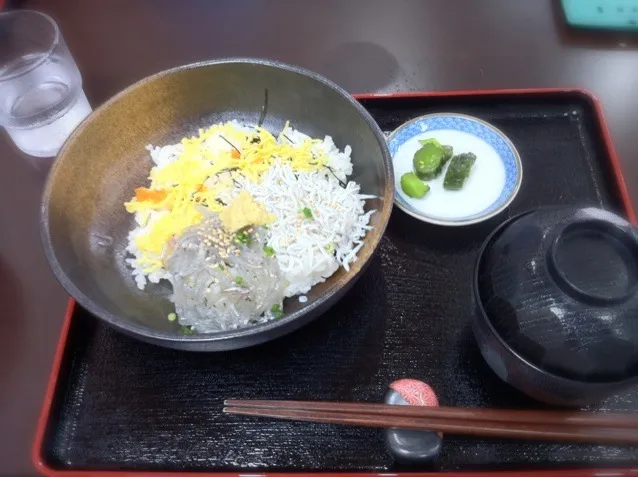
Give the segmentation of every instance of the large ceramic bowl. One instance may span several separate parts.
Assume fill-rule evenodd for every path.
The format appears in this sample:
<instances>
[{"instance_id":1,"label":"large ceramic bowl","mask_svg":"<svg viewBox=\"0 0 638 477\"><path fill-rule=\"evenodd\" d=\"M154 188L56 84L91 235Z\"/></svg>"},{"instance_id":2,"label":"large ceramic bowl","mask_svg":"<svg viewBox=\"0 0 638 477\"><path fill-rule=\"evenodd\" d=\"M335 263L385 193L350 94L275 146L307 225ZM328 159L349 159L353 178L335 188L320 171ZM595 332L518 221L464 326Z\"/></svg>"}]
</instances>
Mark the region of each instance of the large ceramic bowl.
<instances>
[{"instance_id":1,"label":"large ceramic bowl","mask_svg":"<svg viewBox=\"0 0 638 477\"><path fill-rule=\"evenodd\" d=\"M198 63L172 69L142 80L117 95L90 115L71 136L61 151L50 174L43 196L41 230L44 249L54 273L65 288L80 304L105 322L123 332L145 341L179 349L213 351L244 347L271 340L306 324L333 305L356 281L378 246L388 221L393 204L394 184L389 152L382 132L368 113L345 91L319 75L296 67L260 60L232 59ZM184 335L166 317L173 309L166 297L170 291L167 284L142 291L137 289L125 262L127 234L132 226L132 216L125 211L123 203L130 199L134 188L146 185L151 163L145 146L150 143L157 145L170 144L197 133L197 129L217 122L235 119L257 124L268 89L268 106L263 127L279 132L287 119L298 129L314 137L332 136L338 146L352 145L353 173L351 178L361 185L362 193L375 195L379 199L367 201L366 207L378 211L370 218L373 229L367 233L364 246L348 272L341 269L325 282L312 288L304 305L292 298L285 303L286 315L283 319L234 331L205 334Z\"/></svg>"}]
</instances>

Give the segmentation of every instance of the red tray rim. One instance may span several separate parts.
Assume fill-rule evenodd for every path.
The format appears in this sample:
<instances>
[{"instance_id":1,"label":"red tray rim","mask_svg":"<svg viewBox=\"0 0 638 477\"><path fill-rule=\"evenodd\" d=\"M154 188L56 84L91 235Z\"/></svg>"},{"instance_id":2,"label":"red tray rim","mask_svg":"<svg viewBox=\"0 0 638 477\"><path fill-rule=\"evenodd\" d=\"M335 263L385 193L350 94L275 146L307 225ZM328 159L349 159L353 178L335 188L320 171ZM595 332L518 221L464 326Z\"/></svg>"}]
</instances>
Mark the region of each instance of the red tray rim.
<instances>
[{"instance_id":1,"label":"red tray rim","mask_svg":"<svg viewBox=\"0 0 638 477\"><path fill-rule=\"evenodd\" d=\"M407 472L403 473L387 472L382 473L368 472L292 472L288 473L276 472L260 472L170 471L140 471L118 470L113 471L93 470L58 470L49 466L41 454L46 429L57 384L72 318L76 305L75 299L71 298L68 303L64 320L42 406L38 421L31 454L33 464L38 472L48 477L123 477L127 476L142 477L185 477L190 476L215 477L289 477L296 475L331 477L389 477L393 476L428 477L441 476L452 477L638 477L638 468L591 468L546 470L459 472ZM580 88L529 88L527 89L501 89L427 92L368 93L352 95L359 100L369 100L389 98L418 98L456 96L524 95L568 93L576 93L585 96L592 104L600 127L605 147L608 151L613 173L627 217L631 223L637 224L636 216L624 178L619 159L615 151L600 101L590 91Z\"/></svg>"}]
</instances>

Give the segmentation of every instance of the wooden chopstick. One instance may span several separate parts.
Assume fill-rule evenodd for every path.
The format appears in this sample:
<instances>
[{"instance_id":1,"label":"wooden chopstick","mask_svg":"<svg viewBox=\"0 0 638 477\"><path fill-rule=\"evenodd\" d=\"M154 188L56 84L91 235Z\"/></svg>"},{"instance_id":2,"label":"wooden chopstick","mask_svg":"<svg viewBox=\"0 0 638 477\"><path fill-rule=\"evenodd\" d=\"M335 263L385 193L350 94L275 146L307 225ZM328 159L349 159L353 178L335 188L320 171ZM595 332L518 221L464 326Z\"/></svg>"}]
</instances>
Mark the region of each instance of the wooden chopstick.
<instances>
[{"instance_id":1,"label":"wooden chopstick","mask_svg":"<svg viewBox=\"0 0 638 477\"><path fill-rule=\"evenodd\" d=\"M453 417L418 417L402 415L387 415L348 411L322 411L314 409L308 410L259 407L248 407L243 400L244 407L228 406L223 409L225 413L293 420L375 427L393 427L420 430L432 430L446 433L478 436L544 440L556 440L605 444L638 444L638 433L636 429L579 425L571 424L566 426L560 423L541 423L480 419L465 420ZM384 407L412 409L407 406L393 406L375 405ZM237 401L229 400L225 403L232 404ZM303 403L304 407L315 403ZM343 403L329 403L337 406Z\"/></svg>"},{"instance_id":2,"label":"wooden chopstick","mask_svg":"<svg viewBox=\"0 0 638 477\"><path fill-rule=\"evenodd\" d=\"M571 411L511 410L505 410L474 408L438 407L414 406L401 406L381 404L314 401L256 400L247 400L229 399L224 402L224 406L239 408L254 408L280 410L297 410L368 414L369 415L447 419L456 419L464 421L490 421L508 423L515 422L537 424L548 424L564 426L577 426L634 429L638 434L638 414Z\"/></svg>"},{"instance_id":3,"label":"wooden chopstick","mask_svg":"<svg viewBox=\"0 0 638 477\"><path fill-rule=\"evenodd\" d=\"M509 424L501 422L487 421L459 422L448 419L424 418L411 418L391 416L374 416L363 414L353 414L317 411L287 410L276 410L227 407L222 411L232 414L324 423L355 425L369 427L393 427L405 429L424 430L431 430L453 434L524 439L551 440L613 444L638 444L638 433L625 429L615 429L578 427L572 426L565 428L544 424Z\"/></svg>"}]
</instances>

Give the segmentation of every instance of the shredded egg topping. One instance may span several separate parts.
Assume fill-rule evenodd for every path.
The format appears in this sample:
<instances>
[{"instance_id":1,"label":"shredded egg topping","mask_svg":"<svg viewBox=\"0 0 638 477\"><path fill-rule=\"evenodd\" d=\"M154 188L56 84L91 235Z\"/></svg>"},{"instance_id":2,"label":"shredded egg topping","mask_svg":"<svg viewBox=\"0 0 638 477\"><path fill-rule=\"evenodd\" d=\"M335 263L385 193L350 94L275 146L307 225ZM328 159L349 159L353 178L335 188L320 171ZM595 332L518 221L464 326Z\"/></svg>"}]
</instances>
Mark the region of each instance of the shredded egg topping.
<instances>
[{"instance_id":1,"label":"shredded egg topping","mask_svg":"<svg viewBox=\"0 0 638 477\"><path fill-rule=\"evenodd\" d=\"M143 226L150 225L144 233L135 236L135 244L143 254L137 261L147 274L163 268L163 259L173 240L187 228L202 221L201 206L220 214L229 204L221 200L234 188L237 178L243 178L259 183L263 175L276 163L285 164L295 171L307 171L318 170L326 166L326 155L318 145L322 141L313 139L293 140L284 135L289 126L288 121L280 135L276 137L263 128L242 128L236 123L229 122L204 130L200 128L198 136L181 140L183 151L175 160L152 168L149 178L151 182L149 188L141 187L135 190L135 196L125 204L127 212L136 214L136 220Z\"/></svg>"}]
</instances>

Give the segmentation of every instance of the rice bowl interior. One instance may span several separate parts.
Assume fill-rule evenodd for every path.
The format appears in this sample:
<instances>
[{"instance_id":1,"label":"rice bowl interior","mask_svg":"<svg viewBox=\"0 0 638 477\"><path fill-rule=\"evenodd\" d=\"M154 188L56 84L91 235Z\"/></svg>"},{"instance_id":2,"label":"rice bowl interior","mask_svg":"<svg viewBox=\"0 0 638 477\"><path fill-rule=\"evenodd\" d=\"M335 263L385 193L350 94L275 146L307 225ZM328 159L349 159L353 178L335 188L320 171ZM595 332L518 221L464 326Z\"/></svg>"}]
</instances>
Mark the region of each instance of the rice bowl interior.
<instances>
[{"instance_id":1,"label":"rice bowl interior","mask_svg":"<svg viewBox=\"0 0 638 477\"><path fill-rule=\"evenodd\" d=\"M347 271L357 259L357 253L363 246L370 217L376 210L364 211L365 202L377 196L360 194L360 185L348 179L352 175L351 148L347 145L341 151L329 136L316 140L291 127L288 122L276 136L258 126L231 121L199 130L198 135L164 147L147 146L153 163L149 176L150 186L137 188L134 197L124 205L135 217L135 224L128 236L127 261L139 289L144 290L149 283L170 282L174 292L168 297L175 305L175 312L168 313L167 320L179 322L181 331L187 334L231 330L282 318L285 314L283 298L299 295L303 299L313 286L326 280L342 266Z\"/></svg>"}]
</instances>

